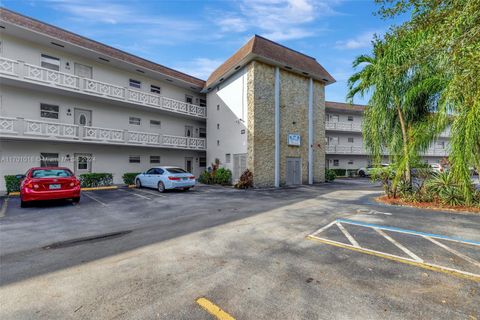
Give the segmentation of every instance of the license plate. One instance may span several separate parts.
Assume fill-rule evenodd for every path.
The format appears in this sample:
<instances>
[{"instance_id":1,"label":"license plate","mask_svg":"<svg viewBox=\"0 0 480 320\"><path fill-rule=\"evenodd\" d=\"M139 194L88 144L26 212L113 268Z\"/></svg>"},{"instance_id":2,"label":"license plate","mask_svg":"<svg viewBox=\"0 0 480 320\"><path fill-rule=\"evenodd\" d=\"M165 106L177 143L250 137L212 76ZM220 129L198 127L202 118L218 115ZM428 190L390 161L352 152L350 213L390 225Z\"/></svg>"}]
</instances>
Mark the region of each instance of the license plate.
<instances>
[{"instance_id":1,"label":"license plate","mask_svg":"<svg viewBox=\"0 0 480 320\"><path fill-rule=\"evenodd\" d=\"M49 184L49 189L60 189L61 187L61 185L59 184L51 184L50 186Z\"/></svg>"},{"instance_id":2,"label":"license plate","mask_svg":"<svg viewBox=\"0 0 480 320\"><path fill-rule=\"evenodd\" d=\"M184 180L188 180L189 179L185 177L181 178Z\"/></svg>"}]
</instances>

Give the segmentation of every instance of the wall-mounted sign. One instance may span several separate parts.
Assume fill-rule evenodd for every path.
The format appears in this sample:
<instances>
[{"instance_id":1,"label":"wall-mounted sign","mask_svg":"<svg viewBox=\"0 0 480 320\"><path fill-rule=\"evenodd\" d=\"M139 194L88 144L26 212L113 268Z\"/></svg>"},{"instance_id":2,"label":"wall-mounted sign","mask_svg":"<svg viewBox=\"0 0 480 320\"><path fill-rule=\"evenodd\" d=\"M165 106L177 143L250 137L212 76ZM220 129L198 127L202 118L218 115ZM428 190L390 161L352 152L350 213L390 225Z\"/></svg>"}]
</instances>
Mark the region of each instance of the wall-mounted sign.
<instances>
[{"instance_id":1,"label":"wall-mounted sign","mask_svg":"<svg viewBox=\"0 0 480 320\"><path fill-rule=\"evenodd\" d=\"M288 145L293 146L300 146L301 142L301 138L299 134L288 134Z\"/></svg>"}]
</instances>

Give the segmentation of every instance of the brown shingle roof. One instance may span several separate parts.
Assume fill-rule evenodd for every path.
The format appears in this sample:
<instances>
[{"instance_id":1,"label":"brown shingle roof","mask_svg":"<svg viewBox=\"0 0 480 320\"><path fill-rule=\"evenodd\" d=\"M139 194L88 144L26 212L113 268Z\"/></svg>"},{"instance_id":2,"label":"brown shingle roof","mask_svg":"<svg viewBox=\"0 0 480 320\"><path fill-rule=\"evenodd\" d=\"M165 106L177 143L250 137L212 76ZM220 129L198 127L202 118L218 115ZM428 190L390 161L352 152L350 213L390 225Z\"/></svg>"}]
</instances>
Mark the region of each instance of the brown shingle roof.
<instances>
[{"instance_id":1,"label":"brown shingle roof","mask_svg":"<svg viewBox=\"0 0 480 320\"><path fill-rule=\"evenodd\" d=\"M136 56L123 51L73 33L65 30L23 15L17 13L4 8L0 8L0 19L7 22L33 31L38 32L57 39L95 51L101 54L149 69L202 88L204 87L205 81L175 70Z\"/></svg>"},{"instance_id":2,"label":"brown shingle roof","mask_svg":"<svg viewBox=\"0 0 480 320\"><path fill-rule=\"evenodd\" d=\"M366 107L365 105L352 104L348 103L344 103L328 101L325 101L325 105L326 109L332 109L346 111L353 111L364 112Z\"/></svg>"},{"instance_id":3,"label":"brown shingle roof","mask_svg":"<svg viewBox=\"0 0 480 320\"><path fill-rule=\"evenodd\" d=\"M313 58L257 35L254 35L248 42L221 65L211 74L206 83L206 87L209 87L235 67L242 63L257 59L264 59L268 61L290 67L294 71L307 73L314 78L331 83L335 82L334 78Z\"/></svg>"}]
</instances>

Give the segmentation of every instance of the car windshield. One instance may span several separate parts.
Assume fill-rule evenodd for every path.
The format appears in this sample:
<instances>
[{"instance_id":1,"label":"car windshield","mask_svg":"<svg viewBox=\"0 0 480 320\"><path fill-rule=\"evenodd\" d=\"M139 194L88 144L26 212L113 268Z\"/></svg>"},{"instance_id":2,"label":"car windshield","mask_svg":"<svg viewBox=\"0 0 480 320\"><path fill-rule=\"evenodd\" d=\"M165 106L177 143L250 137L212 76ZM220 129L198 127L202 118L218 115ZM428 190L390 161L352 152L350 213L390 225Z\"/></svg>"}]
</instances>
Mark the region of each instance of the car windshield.
<instances>
[{"instance_id":1,"label":"car windshield","mask_svg":"<svg viewBox=\"0 0 480 320\"><path fill-rule=\"evenodd\" d=\"M168 168L168 170L167 168L168 172L176 174L174 173L187 173L186 171L180 168Z\"/></svg>"},{"instance_id":2,"label":"car windshield","mask_svg":"<svg viewBox=\"0 0 480 320\"><path fill-rule=\"evenodd\" d=\"M42 178L61 177L68 177L72 176L72 174L69 170L63 169L37 169L32 172L32 177L35 178Z\"/></svg>"}]
</instances>

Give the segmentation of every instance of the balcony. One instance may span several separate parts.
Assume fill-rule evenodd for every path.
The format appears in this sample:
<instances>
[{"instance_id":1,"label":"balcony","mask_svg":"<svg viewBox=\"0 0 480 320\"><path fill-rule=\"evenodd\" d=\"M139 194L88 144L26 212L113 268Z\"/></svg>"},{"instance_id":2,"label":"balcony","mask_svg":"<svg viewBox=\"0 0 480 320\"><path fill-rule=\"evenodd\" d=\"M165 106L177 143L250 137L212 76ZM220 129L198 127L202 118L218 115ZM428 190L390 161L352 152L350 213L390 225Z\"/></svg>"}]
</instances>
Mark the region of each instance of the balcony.
<instances>
[{"instance_id":1,"label":"balcony","mask_svg":"<svg viewBox=\"0 0 480 320\"><path fill-rule=\"evenodd\" d=\"M369 153L362 147L356 146L349 146L331 145L327 145L326 148L326 153L329 154L336 154L357 155L365 155Z\"/></svg>"},{"instance_id":2,"label":"balcony","mask_svg":"<svg viewBox=\"0 0 480 320\"><path fill-rule=\"evenodd\" d=\"M325 124L325 129L327 130L340 131L357 132L361 132L362 130L361 124L352 122L338 122L326 121Z\"/></svg>"},{"instance_id":3,"label":"balcony","mask_svg":"<svg viewBox=\"0 0 480 320\"><path fill-rule=\"evenodd\" d=\"M176 100L168 98L162 96L115 85L56 71L22 62L0 57L0 76L37 84L90 95L150 107L161 110L202 118L206 118L206 108Z\"/></svg>"},{"instance_id":4,"label":"balcony","mask_svg":"<svg viewBox=\"0 0 480 320\"><path fill-rule=\"evenodd\" d=\"M206 140L201 138L195 138L179 136L165 135L154 133L104 128L89 126L80 126L72 124L18 118L0 117L0 137L12 137L28 139L53 141L51 140L108 144L155 147L172 148L194 150L206 150Z\"/></svg>"}]
</instances>

